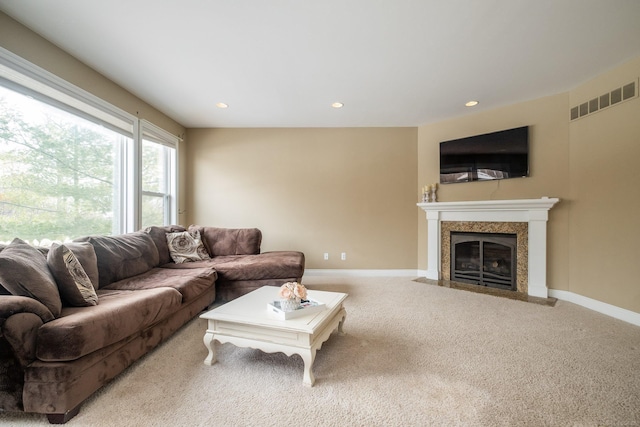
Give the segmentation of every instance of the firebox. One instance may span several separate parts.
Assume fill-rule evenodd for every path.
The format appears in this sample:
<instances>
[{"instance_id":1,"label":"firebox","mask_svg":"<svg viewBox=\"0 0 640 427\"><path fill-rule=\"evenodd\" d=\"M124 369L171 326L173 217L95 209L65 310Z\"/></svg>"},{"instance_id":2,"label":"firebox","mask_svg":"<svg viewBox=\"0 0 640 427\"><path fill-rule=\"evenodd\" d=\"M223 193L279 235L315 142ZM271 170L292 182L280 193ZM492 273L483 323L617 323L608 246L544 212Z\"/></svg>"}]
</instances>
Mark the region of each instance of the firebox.
<instances>
[{"instance_id":1,"label":"firebox","mask_svg":"<svg viewBox=\"0 0 640 427\"><path fill-rule=\"evenodd\" d=\"M454 281L516 291L517 287L517 234L455 232L451 231L451 270L450 279Z\"/></svg>"}]
</instances>

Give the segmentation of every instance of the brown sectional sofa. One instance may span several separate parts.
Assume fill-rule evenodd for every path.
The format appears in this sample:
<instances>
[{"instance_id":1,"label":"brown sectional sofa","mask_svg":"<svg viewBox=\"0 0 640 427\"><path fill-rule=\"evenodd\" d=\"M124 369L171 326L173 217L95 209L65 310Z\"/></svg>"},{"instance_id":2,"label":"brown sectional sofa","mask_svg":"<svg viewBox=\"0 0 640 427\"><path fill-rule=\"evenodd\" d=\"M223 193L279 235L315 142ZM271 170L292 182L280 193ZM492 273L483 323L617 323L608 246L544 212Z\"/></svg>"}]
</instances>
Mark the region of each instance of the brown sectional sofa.
<instances>
[{"instance_id":1,"label":"brown sectional sofa","mask_svg":"<svg viewBox=\"0 0 640 427\"><path fill-rule=\"evenodd\" d=\"M67 295L59 283L60 292L47 281L59 279L46 271L48 250L40 248L36 249L20 241L0 248L0 410L46 413L51 423L63 423L75 415L85 399L163 341L216 300L226 301L264 285L279 285L288 281L300 281L304 272L304 255L300 252L272 252L260 253L261 233L259 229L231 229L191 226L188 231L198 232L211 259L177 264L173 262L165 234L186 231L182 226L151 227L143 231L116 236L90 236L79 239L68 245L90 279L97 296L97 305L79 306L68 303Z\"/></svg>"},{"instance_id":2,"label":"brown sectional sofa","mask_svg":"<svg viewBox=\"0 0 640 427\"><path fill-rule=\"evenodd\" d=\"M229 301L265 285L278 286L289 281L300 281L304 272L304 253L292 251L284 251L260 252L261 241L262 237L260 230L255 228L247 229L229 229L210 227L204 227L192 225L189 230L198 231L211 258L210 260L192 262L179 264L170 263L163 266L167 268L182 269L201 268L209 265L216 269L218 276L216 283L217 301Z\"/></svg>"}]
</instances>

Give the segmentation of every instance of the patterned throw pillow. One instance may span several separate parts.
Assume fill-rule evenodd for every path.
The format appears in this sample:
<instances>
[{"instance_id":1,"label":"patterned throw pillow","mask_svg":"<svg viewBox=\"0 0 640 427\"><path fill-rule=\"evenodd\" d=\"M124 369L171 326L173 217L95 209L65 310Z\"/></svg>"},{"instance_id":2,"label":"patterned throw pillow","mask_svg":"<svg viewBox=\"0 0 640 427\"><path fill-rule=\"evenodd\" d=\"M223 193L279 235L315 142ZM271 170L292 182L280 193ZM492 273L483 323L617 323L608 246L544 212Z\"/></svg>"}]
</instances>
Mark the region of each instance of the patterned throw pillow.
<instances>
[{"instance_id":1,"label":"patterned throw pillow","mask_svg":"<svg viewBox=\"0 0 640 427\"><path fill-rule=\"evenodd\" d=\"M68 305L80 307L98 305L98 298L91 280L76 256L67 246L54 243L49 251L47 258L47 262L52 273L56 280L61 296Z\"/></svg>"},{"instance_id":2,"label":"patterned throw pillow","mask_svg":"<svg viewBox=\"0 0 640 427\"><path fill-rule=\"evenodd\" d=\"M203 244L201 238L199 231L185 231L183 232L167 233L166 236L169 250L171 257L176 264L211 259Z\"/></svg>"}]
</instances>

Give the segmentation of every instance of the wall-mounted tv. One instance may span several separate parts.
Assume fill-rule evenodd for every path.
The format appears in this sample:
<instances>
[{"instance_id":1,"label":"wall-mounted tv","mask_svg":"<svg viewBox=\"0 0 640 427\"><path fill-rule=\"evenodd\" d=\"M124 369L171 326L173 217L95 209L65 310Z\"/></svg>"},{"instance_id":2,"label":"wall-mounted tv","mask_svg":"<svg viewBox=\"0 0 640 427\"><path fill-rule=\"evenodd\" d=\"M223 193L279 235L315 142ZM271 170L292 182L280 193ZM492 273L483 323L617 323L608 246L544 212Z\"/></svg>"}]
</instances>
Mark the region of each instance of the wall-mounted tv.
<instances>
[{"instance_id":1,"label":"wall-mounted tv","mask_svg":"<svg viewBox=\"0 0 640 427\"><path fill-rule=\"evenodd\" d=\"M440 181L442 184L524 177L529 176L529 159L528 126L527 126L442 142L440 144Z\"/></svg>"}]
</instances>

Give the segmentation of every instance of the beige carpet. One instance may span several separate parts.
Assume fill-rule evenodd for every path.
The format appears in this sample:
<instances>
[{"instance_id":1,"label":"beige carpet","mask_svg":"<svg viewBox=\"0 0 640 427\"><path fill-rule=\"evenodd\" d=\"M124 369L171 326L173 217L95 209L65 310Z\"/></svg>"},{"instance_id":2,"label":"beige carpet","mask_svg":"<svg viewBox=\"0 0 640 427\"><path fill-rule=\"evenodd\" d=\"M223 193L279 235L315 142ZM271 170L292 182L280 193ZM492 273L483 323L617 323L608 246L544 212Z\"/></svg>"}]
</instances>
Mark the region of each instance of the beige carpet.
<instances>
[{"instance_id":1,"label":"beige carpet","mask_svg":"<svg viewBox=\"0 0 640 427\"><path fill-rule=\"evenodd\" d=\"M420 283L404 278L341 278L309 277L304 282L309 288L349 293L344 337L334 334L317 354L314 369L316 384L312 389L302 386L303 363L300 358L225 345L219 347L217 365L207 366L202 363L207 353L202 342L206 322L196 319L86 402L79 415L67 424L73 426L516 426L640 426L640 328L562 301L550 307ZM9 425L47 425L45 416L0 414L0 422Z\"/></svg>"}]
</instances>

